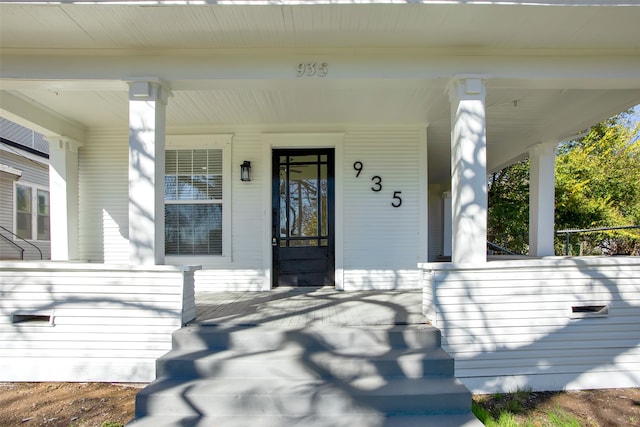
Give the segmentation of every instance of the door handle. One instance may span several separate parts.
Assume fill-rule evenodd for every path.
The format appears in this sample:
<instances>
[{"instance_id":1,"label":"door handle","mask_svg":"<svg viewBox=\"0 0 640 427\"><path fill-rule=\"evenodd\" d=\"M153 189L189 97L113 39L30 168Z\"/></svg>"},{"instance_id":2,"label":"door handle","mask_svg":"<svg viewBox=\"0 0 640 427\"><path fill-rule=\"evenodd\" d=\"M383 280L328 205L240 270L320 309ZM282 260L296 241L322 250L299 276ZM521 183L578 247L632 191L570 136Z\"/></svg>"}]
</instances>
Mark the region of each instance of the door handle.
<instances>
[{"instance_id":1,"label":"door handle","mask_svg":"<svg viewBox=\"0 0 640 427\"><path fill-rule=\"evenodd\" d=\"M271 243L273 247L276 247L278 244L277 239L276 237L272 237L272 241Z\"/></svg>"}]
</instances>

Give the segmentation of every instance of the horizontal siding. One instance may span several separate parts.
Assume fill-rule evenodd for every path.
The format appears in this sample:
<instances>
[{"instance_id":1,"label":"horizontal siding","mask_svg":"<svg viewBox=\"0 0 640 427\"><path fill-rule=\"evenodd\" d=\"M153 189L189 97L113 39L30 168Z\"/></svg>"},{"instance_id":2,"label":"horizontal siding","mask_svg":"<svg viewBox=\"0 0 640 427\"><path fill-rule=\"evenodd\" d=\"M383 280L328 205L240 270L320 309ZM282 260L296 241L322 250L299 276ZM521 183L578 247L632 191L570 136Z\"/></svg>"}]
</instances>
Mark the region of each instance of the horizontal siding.
<instances>
[{"instance_id":1,"label":"horizontal siding","mask_svg":"<svg viewBox=\"0 0 640 427\"><path fill-rule=\"evenodd\" d=\"M0 225L14 232L14 202L15 198L14 191L14 183L17 182L34 188L49 189L49 171L48 160L43 158L41 163L32 159L36 156L31 155L29 158L20 156L17 148L15 153L0 150L0 164L10 166L21 171L22 175L18 180L8 179L4 174L0 172ZM0 229L0 234L10 239L24 249L24 260L50 260L51 246L49 241L29 241L39 249L21 241L5 231ZM6 241L4 238L0 238L0 259L20 259L21 255L20 249Z\"/></svg>"},{"instance_id":2,"label":"horizontal siding","mask_svg":"<svg viewBox=\"0 0 640 427\"><path fill-rule=\"evenodd\" d=\"M232 169L231 173L232 191L232 220L232 262L233 268L239 270L237 277L233 279L233 283L242 282L246 277L246 284L252 286L253 274L245 275L246 270L258 269L263 270L263 247L260 243L263 235L263 218L266 213L263 206L264 168L271 169L271 159L262 159L262 135L257 132L249 132L245 131L234 134L232 146ZM240 182L240 164L245 160L251 161L251 182ZM221 265L221 269L228 270L229 266ZM228 280L228 275L224 274L224 280Z\"/></svg>"},{"instance_id":3,"label":"horizontal siding","mask_svg":"<svg viewBox=\"0 0 640 427\"><path fill-rule=\"evenodd\" d=\"M420 207L420 171L420 132L416 129L352 129L345 134L344 147L343 219L344 223L344 289L376 289L419 288L419 275L416 268L420 255L420 231L419 227ZM398 209L392 206L394 191L401 191L402 204ZM378 192L371 191L374 184L372 176L379 176L382 180L382 190ZM364 165L358 178L353 164L358 161Z\"/></svg>"},{"instance_id":4,"label":"horizontal siding","mask_svg":"<svg viewBox=\"0 0 640 427\"><path fill-rule=\"evenodd\" d=\"M105 132L93 132L88 136L86 144L78 149L79 199L79 257L84 260L112 264L129 264L128 227L128 133L124 132Z\"/></svg>"},{"instance_id":5,"label":"horizontal siding","mask_svg":"<svg viewBox=\"0 0 640 427\"><path fill-rule=\"evenodd\" d=\"M553 389L588 388L597 383L597 388L640 386L640 258L587 259L572 262L565 260L532 261L529 266L523 261L490 263L476 268L437 267L434 263L425 269L423 278L429 289L425 291L425 309L434 325L442 331L444 348L456 359L456 376L476 392L510 391L516 388ZM610 313L605 317L575 318L570 308L576 305L607 305ZM557 378L564 378L562 385Z\"/></svg>"},{"instance_id":6,"label":"horizontal siding","mask_svg":"<svg viewBox=\"0 0 640 427\"><path fill-rule=\"evenodd\" d=\"M386 289L419 288L420 276L416 265L420 260L420 155L421 131L416 128L361 128L346 130L343 146L343 182L335 183L343 189L344 289ZM265 170L271 169L271 158L264 158L264 137L261 130L249 128L235 129L184 129L185 133L233 133L231 152L231 225L230 256L199 259L195 263L203 265L203 270L196 273L196 291L234 290L258 290L264 287L264 255L265 216L270 215L271 206L265 206L266 193L269 183L265 183ZM80 259L111 264L125 264L129 263L127 178L128 138L125 132L95 131L89 135L87 143L79 149L80 201ZM252 162L252 182L242 182L238 179L240 165L245 159ZM378 193L371 191L373 174L383 177L383 191ZM402 191L402 206L396 209L391 206L394 191ZM362 161L366 168L357 180L352 165L356 161ZM171 262L180 263L171 257Z\"/></svg>"},{"instance_id":7,"label":"horizontal siding","mask_svg":"<svg viewBox=\"0 0 640 427\"><path fill-rule=\"evenodd\" d=\"M13 207L14 205L14 179L4 179L4 174L0 172L0 225L12 231L15 229L13 225L14 219ZM0 236L0 260L4 259L5 260L12 259L14 260L21 259L21 250ZM5 237L13 241L11 234L1 229L0 230L0 235Z\"/></svg>"},{"instance_id":8,"label":"horizontal siding","mask_svg":"<svg viewBox=\"0 0 640 427\"><path fill-rule=\"evenodd\" d=\"M248 270L250 269L237 269L227 267L227 269L214 269L210 268L199 271L195 273L196 289L197 292L217 291L256 291L263 290L264 286L264 271L261 269Z\"/></svg>"},{"instance_id":9,"label":"horizontal siding","mask_svg":"<svg viewBox=\"0 0 640 427\"><path fill-rule=\"evenodd\" d=\"M344 274L344 291L361 290L398 289L416 289L419 285L419 272L415 270L404 270L400 269L392 270L366 269L345 269Z\"/></svg>"},{"instance_id":10,"label":"horizontal siding","mask_svg":"<svg viewBox=\"0 0 640 427\"><path fill-rule=\"evenodd\" d=\"M23 172L18 182L23 182L45 188L48 188L49 184L49 172L48 159L43 158L39 161L34 160L35 155L20 155L21 153L18 149L12 148L12 152L0 150L0 163L6 165L10 166Z\"/></svg>"},{"instance_id":11,"label":"horizontal siding","mask_svg":"<svg viewBox=\"0 0 640 427\"><path fill-rule=\"evenodd\" d=\"M193 298L193 271L165 267L131 270L94 264L64 263L29 265L6 262L0 264L0 284L3 297L0 303L0 381L151 381L155 376L155 360L171 349L171 333L195 317L195 302ZM52 316L52 323L12 323L13 314L36 314ZM45 359L47 369L41 369Z\"/></svg>"}]
</instances>

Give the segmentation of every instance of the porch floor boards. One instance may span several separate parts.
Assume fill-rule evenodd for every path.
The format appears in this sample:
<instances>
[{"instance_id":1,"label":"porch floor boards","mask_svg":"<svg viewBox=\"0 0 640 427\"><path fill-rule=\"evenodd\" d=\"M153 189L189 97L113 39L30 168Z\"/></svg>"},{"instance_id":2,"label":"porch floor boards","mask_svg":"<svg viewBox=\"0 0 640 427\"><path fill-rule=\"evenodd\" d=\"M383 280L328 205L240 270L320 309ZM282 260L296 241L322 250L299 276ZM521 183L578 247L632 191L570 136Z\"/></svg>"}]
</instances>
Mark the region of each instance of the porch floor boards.
<instances>
[{"instance_id":1,"label":"porch floor boards","mask_svg":"<svg viewBox=\"0 0 640 427\"><path fill-rule=\"evenodd\" d=\"M320 288L277 288L271 291L257 292L253 291L241 292L201 292L196 295L196 323L203 325L243 325L300 326L323 325L351 326L368 325L397 325L428 324L427 318L422 314L422 290L380 291L337 291L332 288L322 287Z\"/></svg>"}]
</instances>

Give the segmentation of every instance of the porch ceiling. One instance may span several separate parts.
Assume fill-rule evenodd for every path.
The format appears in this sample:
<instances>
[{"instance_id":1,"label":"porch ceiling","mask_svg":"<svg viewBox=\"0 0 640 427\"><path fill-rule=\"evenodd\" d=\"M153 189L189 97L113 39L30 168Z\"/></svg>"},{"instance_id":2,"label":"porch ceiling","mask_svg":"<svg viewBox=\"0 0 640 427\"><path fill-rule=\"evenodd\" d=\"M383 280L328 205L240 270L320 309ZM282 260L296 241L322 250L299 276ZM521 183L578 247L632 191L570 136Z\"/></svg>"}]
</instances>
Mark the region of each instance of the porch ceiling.
<instances>
[{"instance_id":1,"label":"porch ceiling","mask_svg":"<svg viewBox=\"0 0 640 427\"><path fill-rule=\"evenodd\" d=\"M522 74L495 76L498 66L483 58L508 54L548 61L547 56L622 56L638 63L640 56L640 7L585 7L543 6L468 4L462 1L447 4L251 5L202 5L176 6L147 3L143 5L0 4L0 113L12 113L9 99L18 100L78 128L128 128L127 75L146 75L164 78L173 91L167 107L168 130L213 125L277 126L302 123L316 127L363 123L428 125L430 182L448 182L449 174L450 109L446 88L454 70L489 75L487 82L487 132L489 169L493 169L515 159L537 143L570 137L596 122L640 102L640 71L614 73L604 82L600 76L573 80L566 70L550 75ZM326 79L301 80L283 76L268 52L290 61L301 58L337 57L343 68ZM225 66L216 62L220 54L244 59L247 68L264 66L264 78L251 70L245 75L208 75ZM101 60L84 76L73 68L85 58ZM368 54L378 71L369 74L366 60L356 61ZM176 71L182 60L192 64L186 74ZM398 73L405 63L413 69ZM449 68L437 64L442 59Z\"/></svg>"},{"instance_id":2,"label":"porch ceiling","mask_svg":"<svg viewBox=\"0 0 640 427\"><path fill-rule=\"evenodd\" d=\"M250 48L405 47L483 47L528 49L533 48L611 48L613 39L617 45L638 47L637 13L629 7L584 7L590 4L632 4L632 1L581 1L571 0L538 2L542 5L556 4L551 14L548 6L533 6L533 2L495 1L490 4L474 4L470 1L424 2L407 0L406 4L369 4L359 1L354 4L332 4L328 3L288 5L286 1L262 5L238 4L214 4L223 2L201 2L211 4L172 5L157 1L142 1L135 5L66 4L74 1L53 2L49 5L2 4L2 46L15 48L138 49L204 48L211 49Z\"/></svg>"}]
</instances>

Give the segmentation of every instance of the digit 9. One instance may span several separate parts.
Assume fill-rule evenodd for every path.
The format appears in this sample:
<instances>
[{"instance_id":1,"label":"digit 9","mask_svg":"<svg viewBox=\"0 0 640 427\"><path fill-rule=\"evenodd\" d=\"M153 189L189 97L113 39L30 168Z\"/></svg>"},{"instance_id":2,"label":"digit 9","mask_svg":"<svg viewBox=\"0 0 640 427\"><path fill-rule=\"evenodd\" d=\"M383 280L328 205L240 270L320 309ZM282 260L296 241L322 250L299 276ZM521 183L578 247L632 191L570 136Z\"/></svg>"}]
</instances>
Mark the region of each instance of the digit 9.
<instances>
[{"instance_id":1,"label":"digit 9","mask_svg":"<svg viewBox=\"0 0 640 427\"><path fill-rule=\"evenodd\" d=\"M363 163L360 161L356 161L353 165L354 170L356 170L357 171L356 176L356 178L358 178L363 169Z\"/></svg>"}]
</instances>

